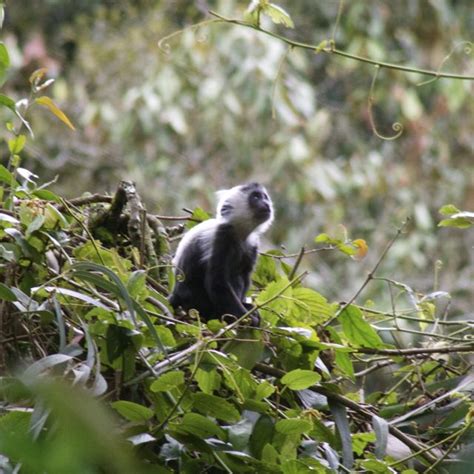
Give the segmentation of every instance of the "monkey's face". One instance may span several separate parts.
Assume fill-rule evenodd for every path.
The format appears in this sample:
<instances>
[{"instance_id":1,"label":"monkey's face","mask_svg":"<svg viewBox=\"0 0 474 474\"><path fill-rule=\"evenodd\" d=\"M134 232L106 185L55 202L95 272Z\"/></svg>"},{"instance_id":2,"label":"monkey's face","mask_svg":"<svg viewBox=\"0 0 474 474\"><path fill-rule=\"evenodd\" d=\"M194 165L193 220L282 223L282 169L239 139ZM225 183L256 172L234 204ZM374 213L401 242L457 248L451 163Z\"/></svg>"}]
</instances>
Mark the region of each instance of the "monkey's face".
<instances>
[{"instance_id":1,"label":"monkey's face","mask_svg":"<svg viewBox=\"0 0 474 474\"><path fill-rule=\"evenodd\" d=\"M263 188L260 187L252 191L251 191L248 197L248 205L251 210L254 217L257 223L260 224L266 221L271 218L272 214L272 209L271 202L269 197Z\"/></svg>"}]
</instances>

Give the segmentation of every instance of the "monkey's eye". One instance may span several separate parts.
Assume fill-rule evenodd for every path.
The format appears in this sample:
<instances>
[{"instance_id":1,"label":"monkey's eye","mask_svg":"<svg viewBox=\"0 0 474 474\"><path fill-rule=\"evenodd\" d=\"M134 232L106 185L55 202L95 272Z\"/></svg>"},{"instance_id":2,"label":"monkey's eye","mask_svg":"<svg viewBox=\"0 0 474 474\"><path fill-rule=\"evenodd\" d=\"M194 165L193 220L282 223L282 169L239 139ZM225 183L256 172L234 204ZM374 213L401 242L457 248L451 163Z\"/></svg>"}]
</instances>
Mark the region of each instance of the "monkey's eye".
<instances>
[{"instance_id":1,"label":"monkey's eye","mask_svg":"<svg viewBox=\"0 0 474 474\"><path fill-rule=\"evenodd\" d=\"M256 200L260 200L264 199L264 194L258 191L254 191L251 196L252 199Z\"/></svg>"}]
</instances>

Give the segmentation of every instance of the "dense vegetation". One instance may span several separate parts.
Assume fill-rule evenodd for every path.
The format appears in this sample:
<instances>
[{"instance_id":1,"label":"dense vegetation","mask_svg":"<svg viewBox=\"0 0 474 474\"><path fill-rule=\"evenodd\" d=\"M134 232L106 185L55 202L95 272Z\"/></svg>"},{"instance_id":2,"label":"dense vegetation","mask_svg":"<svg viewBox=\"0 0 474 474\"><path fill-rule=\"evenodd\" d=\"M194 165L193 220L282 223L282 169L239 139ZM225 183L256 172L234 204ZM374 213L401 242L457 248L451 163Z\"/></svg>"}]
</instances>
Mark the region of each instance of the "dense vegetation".
<instances>
[{"instance_id":1,"label":"dense vegetation","mask_svg":"<svg viewBox=\"0 0 474 474\"><path fill-rule=\"evenodd\" d=\"M464 39L469 2L429 4L415 1L398 10L376 2L356 2L345 10L343 2L298 2L298 6L253 1L246 13L231 2L211 2L218 15L156 43L165 34L202 20L201 2L179 9L175 2L64 2L35 0L30 10L11 4L4 40L0 45L1 110L4 160L0 166L0 471L10 473L273 472L470 472L474 453L472 267L473 212L463 211L472 203L472 79L440 77L464 68L462 51L438 52L445 35ZM267 179L278 209L273 239L287 248L271 247L259 256L251 293L262 318L262 328L250 328L247 320L202 322L197 314L177 320L166 300L174 281L171 260L173 246L184 230L209 217L202 208L182 212L198 199L210 210L211 182L227 185L236 177ZM397 140L387 140L393 118L401 115L404 128ZM392 63L412 62L411 72L396 69ZM50 70L67 71L53 82ZM55 60L47 51L62 48ZM159 206L169 212L146 211ZM152 174L158 185L149 189ZM57 105L68 100L70 110Z\"/></svg>"}]
</instances>

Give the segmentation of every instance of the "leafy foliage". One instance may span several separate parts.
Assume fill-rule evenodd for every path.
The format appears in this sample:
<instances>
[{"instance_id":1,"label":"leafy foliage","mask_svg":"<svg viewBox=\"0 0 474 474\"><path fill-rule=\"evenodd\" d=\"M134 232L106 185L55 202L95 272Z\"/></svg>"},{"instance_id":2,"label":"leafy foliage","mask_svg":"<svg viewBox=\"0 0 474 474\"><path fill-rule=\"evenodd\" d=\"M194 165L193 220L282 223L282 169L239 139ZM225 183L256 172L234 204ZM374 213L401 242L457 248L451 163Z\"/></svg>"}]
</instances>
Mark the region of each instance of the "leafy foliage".
<instances>
[{"instance_id":1,"label":"leafy foliage","mask_svg":"<svg viewBox=\"0 0 474 474\"><path fill-rule=\"evenodd\" d=\"M438 291L422 295L406 284L379 275L377 263L366 283L386 283L391 312L370 301L359 303L359 290L349 302L337 303L306 285L306 271L298 272L302 259L318 250L335 251L335 258L366 256L366 240L322 234L313 239L318 246L291 257L276 250L260 255L251 292L263 320L261 329L247 326L245 321L204 323L194 314L177 319L166 301L172 283L168 242L180 229L165 227L157 216L145 212L132 185L125 183L113 197L94 195L68 201L39 183L39 177L20 165L32 134L29 114L40 104L71 129L71 121L42 91L51 84L41 69L30 76L31 97L16 101L6 95L0 97L0 103L11 116L6 123L9 164L0 168L2 208L0 212L0 371L0 468L5 472L137 473L156 472L332 472L355 469L365 472L408 472L415 459L424 471L454 460L462 473L474 442L471 363L462 354L474 352L471 335L472 321L455 320L449 293ZM259 8L277 23L290 16L270 2L258 2ZM449 206L440 211L456 227L465 227L458 219L470 219L470 214ZM209 217L199 208L186 219L189 223ZM0 50L0 64L8 70L8 52Z\"/></svg>"}]
</instances>

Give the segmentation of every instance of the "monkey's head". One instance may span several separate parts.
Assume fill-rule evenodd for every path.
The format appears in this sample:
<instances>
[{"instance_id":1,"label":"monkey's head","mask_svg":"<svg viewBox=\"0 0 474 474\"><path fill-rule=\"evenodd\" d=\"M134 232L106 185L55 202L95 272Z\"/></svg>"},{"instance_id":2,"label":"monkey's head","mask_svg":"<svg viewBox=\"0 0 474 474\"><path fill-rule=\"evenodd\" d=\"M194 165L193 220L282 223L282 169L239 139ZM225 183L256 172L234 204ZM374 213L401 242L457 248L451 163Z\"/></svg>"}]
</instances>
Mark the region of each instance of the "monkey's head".
<instances>
[{"instance_id":1,"label":"monkey's head","mask_svg":"<svg viewBox=\"0 0 474 474\"><path fill-rule=\"evenodd\" d=\"M247 233L256 232L260 234L265 232L270 226L273 220L273 208L271 199L267 191L261 184L253 182L248 184L240 185L227 190L222 190L217 192L218 199L217 212L217 217L222 219L232 224L242 231Z\"/></svg>"}]
</instances>

